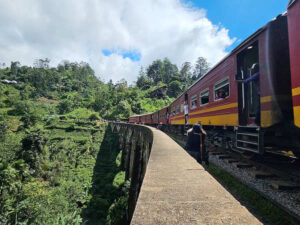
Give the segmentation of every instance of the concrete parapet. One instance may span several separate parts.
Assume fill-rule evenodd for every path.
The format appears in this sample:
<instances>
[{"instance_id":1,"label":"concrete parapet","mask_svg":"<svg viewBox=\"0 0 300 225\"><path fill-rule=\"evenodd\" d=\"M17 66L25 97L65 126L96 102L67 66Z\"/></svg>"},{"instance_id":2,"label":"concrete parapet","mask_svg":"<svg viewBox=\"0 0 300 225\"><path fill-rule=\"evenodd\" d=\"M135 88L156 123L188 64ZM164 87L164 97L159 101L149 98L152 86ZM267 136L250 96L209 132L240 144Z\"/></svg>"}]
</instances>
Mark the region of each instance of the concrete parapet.
<instances>
[{"instance_id":1,"label":"concrete parapet","mask_svg":"<svg viewBox=\"0 0 300 225\"><path fill-rule=\"evenodd\" d=\"M133 225L184 224L261 224L259 220L255 217L242 205L224 188L198 163L191 157L175 142L166 134L154 128L144 126L122 123L111 123L112 130L120 134L120 143L123 147L123 162L127 178L131 177L131 185L129 193L128 218Z\"/></svg>"},{"instance_id":2,"label":"concrete parapet","mask_svg":"<svg viewBox=\"0 0 300 225\"><path fill-rule=\"evenodd\" d=\"M119 138L119 146L122 151L121 166L126 172L125 179L131 179L131 183L129 192L128 209L128 221L130 221L134 211L140 190L144 176L146 172L147 165L150 154L151 147L153 142L153 132L149 127L137 125L122 123L115 123L111 122L110 125L113 132L118 134Z\"/></svg>"}]
</instances>

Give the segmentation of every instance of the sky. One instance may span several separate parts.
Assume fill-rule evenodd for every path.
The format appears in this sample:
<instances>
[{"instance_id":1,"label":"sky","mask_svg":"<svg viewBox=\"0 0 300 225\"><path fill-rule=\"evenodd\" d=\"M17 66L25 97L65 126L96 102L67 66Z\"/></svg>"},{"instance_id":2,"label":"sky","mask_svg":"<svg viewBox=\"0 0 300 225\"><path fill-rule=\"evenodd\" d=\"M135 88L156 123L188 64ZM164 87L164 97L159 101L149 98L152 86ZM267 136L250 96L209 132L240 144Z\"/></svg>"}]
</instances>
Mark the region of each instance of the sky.
<instances>
[{"instance_id":1,"label":"sky","mask_svg":"<svg viewBox=\"0 0 300 225\"><path fill-rule=\"evenodd\" d=\"M242 41L277 15L285 11L288 0L157 0L83 0L79 1L69 0L0 0L0 63L5 63L8 67L11 61L18 61L23 65L32 66L35 59L46 58L51 59L51 66L55 66L63 60L75 61L79 62L83 61L89 63L99 78L104 81L111 79L115 82L124 78L131 83L135 81L141 66L145 68L155 60L167 57L180 68L183 63L187 61L194 63L199 56L205 57L212 66L220 60Z\"/></svg>"},{"instance_id":2,"label":"sky","mask_svg":"<svg viewBox=\"0 0 300 225\"><path fill-rule=\"evenodd\" d=\"M206 16L211 22L220 26L223 26L229 30L229 37L236 37L236 41L226 50L231 50L253 33L272 19L285 11L289 0L194 0L192 1L188 1L193 7L202 8L206 9Z\"/></svg>"}]
</instances>

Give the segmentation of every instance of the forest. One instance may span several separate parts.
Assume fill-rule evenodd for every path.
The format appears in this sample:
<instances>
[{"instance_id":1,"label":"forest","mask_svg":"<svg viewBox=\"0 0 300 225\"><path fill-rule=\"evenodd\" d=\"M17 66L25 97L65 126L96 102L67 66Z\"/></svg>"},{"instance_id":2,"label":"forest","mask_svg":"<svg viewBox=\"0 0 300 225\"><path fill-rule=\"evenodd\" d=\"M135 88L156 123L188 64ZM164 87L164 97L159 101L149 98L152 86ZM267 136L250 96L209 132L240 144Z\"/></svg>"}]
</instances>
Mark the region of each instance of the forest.
<instances>
[{"instance_id":1,"label":"forest","mask_svg":"<svg viewBox=\"0 0 300 225\"><path fill-rule=\"evenodd\" d=\"M162 60L155 60L146 68L141 68L135 83L129 85L125 79L115 82L110 81L106 83L97 77L88 63L63 61L55 67L50 67L50 59L40 59L36 60L33 67L23 66L18 62L13 62L7 67L1 63L0 77L0 224L121 224L125 213L129 184L120 168L120 151L112 140L113 136L104 120L125 119L130 115L152 112L168 105L191 84L208 71L209 65L204 58L199 57L194 67L190 62L184 63L180 69L166 58ZM161 96L152 96L151 93L161 87L166 87L166 92Z\"/></svg>"}]
</instances>

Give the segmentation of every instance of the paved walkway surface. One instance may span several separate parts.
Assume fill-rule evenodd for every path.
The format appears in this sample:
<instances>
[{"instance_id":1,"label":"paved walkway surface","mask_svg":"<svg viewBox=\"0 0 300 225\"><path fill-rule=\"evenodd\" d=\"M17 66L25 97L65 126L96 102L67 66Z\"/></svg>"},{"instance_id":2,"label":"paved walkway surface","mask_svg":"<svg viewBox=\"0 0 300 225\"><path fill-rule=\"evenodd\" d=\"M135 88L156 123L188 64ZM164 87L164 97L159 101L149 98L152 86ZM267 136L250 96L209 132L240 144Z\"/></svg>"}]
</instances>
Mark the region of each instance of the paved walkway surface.
<instances>
[{"instance_id":1,"label":"paved walkway surface","mask_svg":"<svg viewBox=\"0 0 300 225\"><path fill-rule=\"evenodd\" d=\"M151 127L154 134L154 139L145 177L131 224L138 225L157 225L162 224L166 225L193 224L205 225L228 224L240 225L243 224L263 224L257 219L225 189L199 164L183 150L180 146L164 133Z\"/></svg>"}]
</instances>

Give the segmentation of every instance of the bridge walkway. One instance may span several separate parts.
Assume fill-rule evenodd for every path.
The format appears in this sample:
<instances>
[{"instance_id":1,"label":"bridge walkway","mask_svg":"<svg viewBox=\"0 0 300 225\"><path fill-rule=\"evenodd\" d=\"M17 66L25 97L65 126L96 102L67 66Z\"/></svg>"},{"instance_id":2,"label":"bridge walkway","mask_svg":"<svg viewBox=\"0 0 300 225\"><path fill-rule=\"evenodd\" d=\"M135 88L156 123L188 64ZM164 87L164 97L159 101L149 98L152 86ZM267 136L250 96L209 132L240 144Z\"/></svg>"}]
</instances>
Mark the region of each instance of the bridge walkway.
<instances>
[{"instance_id":1,"label":"bridge walkway","mask_svg":"<svg viewBox=\"0 0 300 225\"><path fill-rule=\"evenodd\" d=\"M220 224L236 224L240 225L245 224L263 224L256 218L242 205L199 164L175 142L168 136L164 133L154 128L150 128L153 132L153 142L150 156L146 172L136 207L131 223L133 225L157 225L161 224L168 225L195 224L200 225L209 224L213 225Z\"/></svg>"}]
</instances>

